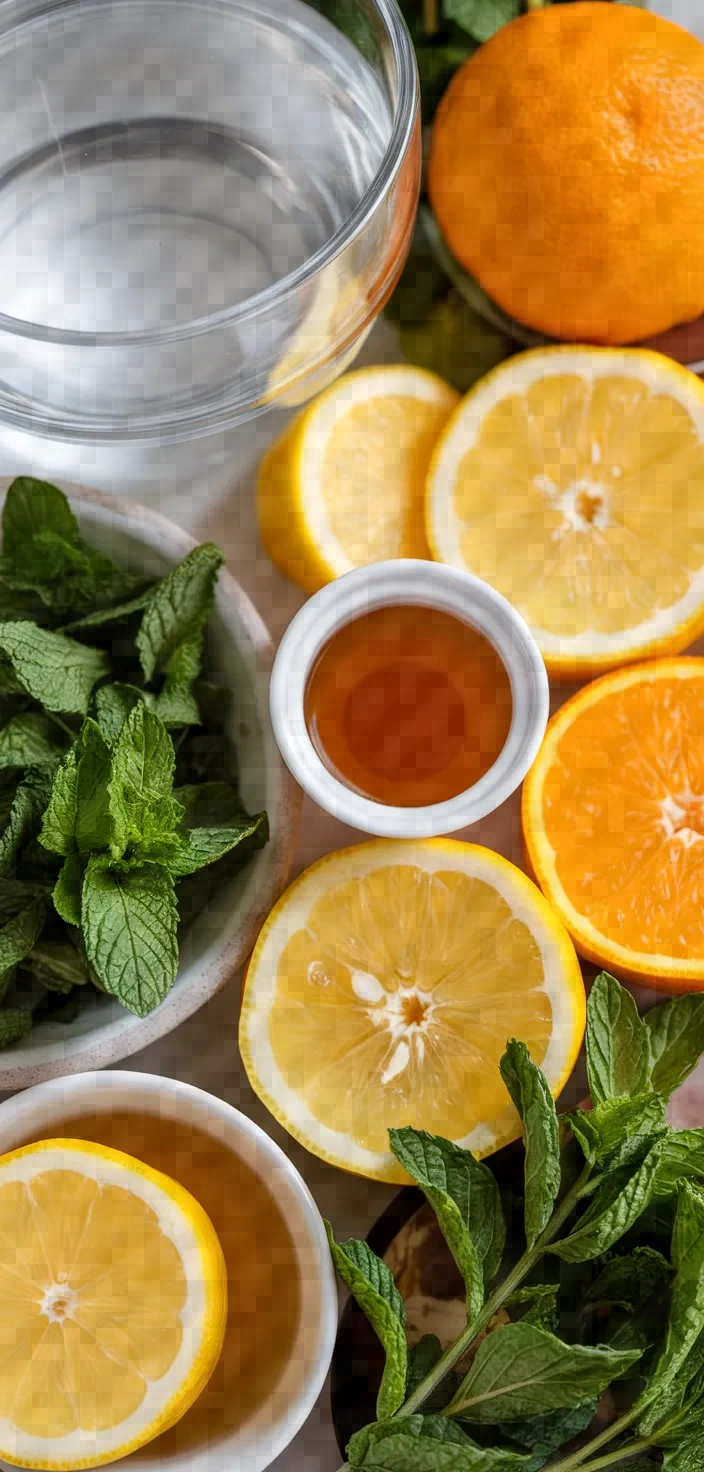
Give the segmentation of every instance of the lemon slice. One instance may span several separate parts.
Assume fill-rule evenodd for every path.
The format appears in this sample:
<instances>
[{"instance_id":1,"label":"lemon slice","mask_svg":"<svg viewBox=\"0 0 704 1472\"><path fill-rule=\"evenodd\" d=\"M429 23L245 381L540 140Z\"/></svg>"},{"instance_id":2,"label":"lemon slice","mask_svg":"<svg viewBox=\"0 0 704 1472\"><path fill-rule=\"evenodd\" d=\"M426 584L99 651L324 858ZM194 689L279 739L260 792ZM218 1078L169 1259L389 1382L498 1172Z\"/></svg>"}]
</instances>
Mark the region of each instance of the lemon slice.
<instances>
[{"instance_id":1,"label":"lemon slice","mask_svg":"<svg viewBox=\"0 0 704 1472\"><path fill-rule=\"evenodd\" d=\"M0 1457L11 1463L45 1469L92 1467L118 1459L147 1442L179 1420L205 1386L222 1349L227 1303L225 1264L217 1236L203 1209L180 1185L119 1151L85 1142L57 1139L26 1146L0 1158Z\"/></svg>"},{"instance_id":2,"label":"lemon slice","mask_svg":"<svg viewBox=\"0 0 704 1472\"><path fill-rule=\"evenodd\" d=\"M584 1033L585 995L579 966L568 934L532 881L492 850L440 838L425 841L371 841L327 856L302 874L283 895L263 927L248 969L240 1023L240 1049L251 1085L277 1119L314 1154L350 1171L387 1181L408 1179L388 1149L388 1128L410 1125L455 1139L482 1157L518 1136L521 1127L497 1068L508 1038L523 1039L557 1095L574 1067Z\"/></svg>"},{"instance_id":3,"label":"lemon slice","mask_svg":"<svg viewBox=\"0 0 704 1472\"><path fill-rule=\"evenodd\" d=\"M260 531L267 552L281 571L311 593L354 567L397 557L429 558L423 509L425 479L433 447L459 395L433 373L408 366L385 365L356 371L340 379L298 416L263 458L258 479L258 511Z\"/></svg>"},{"instance_id":4,"label":"lemon slice","mask_svg":"<svg viewBox=\"0 0 704 1472\"><path fill-rule=\"evenodd\" d=\"M679 652L704 629L704 386L695 375L661 355L640 349L558 348L537 349L508 360L479 383L459 405L437 444L427 484L426 512L429 541L436 559L466 569L491 583L512 602L528 622L552 674L578 678L657 653Z\"/></svg>"}]
</instances>

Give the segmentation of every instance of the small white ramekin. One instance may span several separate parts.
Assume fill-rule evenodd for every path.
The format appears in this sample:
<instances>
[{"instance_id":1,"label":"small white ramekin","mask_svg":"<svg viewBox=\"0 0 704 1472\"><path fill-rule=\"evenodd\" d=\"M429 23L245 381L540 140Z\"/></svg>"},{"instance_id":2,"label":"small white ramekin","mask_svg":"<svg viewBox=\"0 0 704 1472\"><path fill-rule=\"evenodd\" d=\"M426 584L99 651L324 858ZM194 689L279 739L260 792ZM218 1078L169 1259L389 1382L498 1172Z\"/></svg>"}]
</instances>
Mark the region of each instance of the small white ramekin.
<instances>
[{"instance_id":1,"label":"small white ramekin","mask_svg":"<svg viewBox=\"0 0 704 1472\"><path fill-rule=\"evenodd\" d=\"M369 834L397 838L424 838L454 832L477 821L496 809L515 791L533 762L543 737L549 712L549 688L544 662L526 623L507 600L482 580L444 564L400 558L353 570L325 586L306 603L289 625L276 654L270 685L270 713L276 741L288 767L301 786L322 808L347 824ZM324 645L343 626L373 609L396 604L428 606L452 614L483 634L494 647L509 674L513 705L512 721L506 743L490 770L473 786L450 800L422 807L401 807L382 804L356 793L337 779L322 762L308 733L304 710L305 689L313 666Z\"/></svg>"},{"instance_id":2,"label":"small white ramekin","mask_svg":"<svg viewBox=\"0 0 704 1472\"><path fill-rule=\"evenodd\" d=\"M106 1071L83 1073L34 1086L0 1104L0 1156L32 1140L61 1137L62 1123L83 1114L135 1113L186 1124L208 1134L229 1149L263 1180L287 1223L298 1260L301 1300L299 1325L290 1358L270 1396L243 1425L198 1448L163 1451L158 1458L159 1472L262 1472L286 1448L307 1419L322 1388L331 1361L337 1329L338 1299L334 1272L321 1216L303 1179L282 1151L259 1127L226 1102L184 1082L138 1072ZM156 1441L129 1455L129 1472L154 1472Z\"/></svg>"}]
</instances>

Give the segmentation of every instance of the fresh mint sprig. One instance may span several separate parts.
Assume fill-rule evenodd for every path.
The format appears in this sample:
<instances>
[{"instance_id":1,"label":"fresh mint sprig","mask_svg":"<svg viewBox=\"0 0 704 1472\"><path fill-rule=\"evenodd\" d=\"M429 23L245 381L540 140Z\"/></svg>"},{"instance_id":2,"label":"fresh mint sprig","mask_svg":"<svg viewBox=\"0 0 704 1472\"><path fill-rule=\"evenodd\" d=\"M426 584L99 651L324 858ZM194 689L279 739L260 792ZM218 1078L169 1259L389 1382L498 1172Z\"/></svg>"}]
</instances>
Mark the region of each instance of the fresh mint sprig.
<instances>
[{"instance_id":1,"label":"fresh mint sprig","mask_svg":"<svg viewBox=\"0 0 704 1472\"><path fill-rule=\"evenodd\" d=\"M662 1004L641 1020L628 990L604 972L592 987L587 1010L587 1057L595 1108L557 1117L547 1082L523 1045L511 1040L501 1061L502 1077L523 1121L525 1152L524 1187L526 1247L519 1260L503 1265L505 1229L494 1174L458 1144L410 1127L390 1131L390 1147L432 1206L467 1289L467 1327L444 1352L432 1335L406 1353L403 1306L388 1269L364 1243L337 1244L327 1226L335 1263L354 1298L378 1333L387 1354L383 1384L393 1382L393 1394L381 1394L376 1422L357 1433L349 1442L347 1468L359 1472L539 1472L594 1472L623 1463L625 1472L642 1472L661 1463L665 1472L700 1472L704 1442L704 1131L673 1131L664 1120L666 1098L696 1066L701 1048L701 1010L689 996ZM561 1282L530 1283L537 1270L557 1261L595 1264L578 1317L581 1338L560 1334ZM667 1253L633 1239L648 1214L667 1202ZM599 1397L616 1382L623 1382L616 1399L621 1408L604 1429L587 1438ZM460 1380L455 1367L473 1349L469 1368ZM400 1397L401 1369L406 1369L406 1397ZM531 1318L542 1304L548 1322ZM648 1304L656 1304L643 1334ZM591 1324L592 1343L583 1339Z\"/></svg>"},{"instance_id":2,"label":"fresh mint sprig","mask_svg":"<svg viewBox=\"0 0 704 1472\"><path fill-rule=\"evenodd\" d=\"M211 542L198 547L155 585L138 579L84 542L66 497L53 485L22 476L11 485L3 507L0 570L0 998L0 1048L23 1035L35 1015L48 1015L52 993L64 998L67 1006L51 1017L70 1019L89 982L142 1017L163 1001L177 974L180 900L190 922L216 882L267 840L266 814L247 815L236 787L236 757L224 731L230 694L200 679L207 630L223 555ZM199 895L193 880L207 866L213 873ZM170 731L177 731L178 756Z\"/></svg>"}]
</instances>

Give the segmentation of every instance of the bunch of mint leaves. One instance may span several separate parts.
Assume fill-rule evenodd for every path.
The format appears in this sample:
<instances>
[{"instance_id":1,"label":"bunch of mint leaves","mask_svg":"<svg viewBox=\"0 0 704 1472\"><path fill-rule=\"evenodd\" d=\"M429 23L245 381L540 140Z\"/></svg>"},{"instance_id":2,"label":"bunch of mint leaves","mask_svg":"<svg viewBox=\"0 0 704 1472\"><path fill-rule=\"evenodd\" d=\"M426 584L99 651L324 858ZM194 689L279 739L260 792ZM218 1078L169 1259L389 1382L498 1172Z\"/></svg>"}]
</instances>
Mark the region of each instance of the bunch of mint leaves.
<instances>
[{"instance_id":1,"label":"bunch of mint leaves","mask_svg":"<svg viewBox=\"0 0 704 1472\"><path fill-rule=\"evenodd\" d=\"M462 393L518 349L539 346L549 340L506 315L452 255L441 234L423 188L417 226L407 264L385 309L385 316L397 326L403 357L411 363L437 373ZM419 73L422 121L426 143L436 109L454 74L494 34L525 11L542 9L548 3L571 3L571 0L398 0L414 46ZM315 5L373 61L371 29L358 0L312 0ZM644 7L649 0L602 0Z\"/></svg>"},{"instance_id":2,"label":"bunch of mint leaves","mask_svg":"<svg viewBox=\"0 0 704 1472\"><path fill-rule=\"evenodd\" d=\"M624 1472L701 1472L704 1467L704 1129L674 1130L665 1121L666 1100L695 1067L704 1048L704 995L683 996L656 1006L642 1019L629 992L605 972L595 980L588 1002L586 1053L592 1108L558 1116L546 1078L521 1042L509 1040L499 1070L523 1123L523 1249L511 1242L497 1181L489 1166L455 1143L410 1126L389 1131L391 1150L430 1202L466 1290L467 1327L445 1351L430 1334L407 1350L405 1305L387 1265L362 1241L337 1242L326 1224L336 1271L374 1328L386 1353L374 1422L354 1434L346 1450L351 1472L533 1472L590 1472L623 1465ZM607 1390L611 1413L603 1415Z\"/></svg>"},{"instance_id":3,"label":"bunch of mint leaves","mask_svg":"<svg viewBox=\"0 0 704 1472\"><path fill-rule=\"evenodd\" d=\"M41 1017L71 1022L94 986L142 1018L159 1005L173 984L178 966L178 927L191 922L222 879L228 878L268 838L266 814L247 815L238 793L236 754L225 732L229 691L201 679L204 642L223 554L210 542L198 547L159 581L146 584L85 543L65 495L53 485L23 476L11 484L3 507L0 564L0 1048L21 1039Z\"/></svg>"}]
</instances>

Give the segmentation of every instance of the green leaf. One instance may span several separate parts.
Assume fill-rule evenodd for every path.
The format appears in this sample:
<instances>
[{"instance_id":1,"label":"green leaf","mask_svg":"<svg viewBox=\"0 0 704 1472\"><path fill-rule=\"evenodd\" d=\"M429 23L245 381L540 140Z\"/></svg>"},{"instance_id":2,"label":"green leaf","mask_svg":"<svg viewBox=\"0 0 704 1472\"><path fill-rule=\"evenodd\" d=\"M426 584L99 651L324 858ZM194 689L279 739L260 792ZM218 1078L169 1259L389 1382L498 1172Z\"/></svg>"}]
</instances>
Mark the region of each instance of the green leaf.
<instances>
[{"instance_id":1,"label":"green leaf","mask_svg":"<svg viewBox=\"0 0 704 1472\"><path fill-rule=\"evenodd\" d=\"M657 1094L645 1094L631 1098L624 1098L605 1101L590 1111L575 1111L563 1117L563 1123L574 1132L587 1160L612 1169L631 1164L640 1164L654 1142L669 1133L665 1120L665 1101Z\"/></svg>"},{"instance_id":2,"label":"green leaf","mask_svg":"<svg viewBox=\"0 0 704 1472\"><path fill-rule=\"evenodd\" d=\"M69 925L80 927L81 921L82 866L80 856L76 853L67 857L61 870L52 895L54 906L60 917Z\"/></svg>"},{"instance_id":3,"label":"green leaf","mask_svg":"<svg viewBox=\"0 0 704 1472\"><path fill-rule=\"evenodd\" d=\"M172 878L161 865L151 863L127 870L110 866L105 859L90 858L83 881L81 916L87 956L106 992L117 997L127 1009L142 1018L152 1012L170 991L176 976L178 966L177 925L178 916Z\"/></svg>"},{"instance_id":4,"label":"green leaf","mask_svg":"<svg viewBox=\"0 0 704 1472\"><path fill-rule=\"evenodd\" d=\"M51 789L51 780L46 768L29 768L23 782L17 787L12 804L8 824L0 838L0 875L8 875L15 867L20 853L38 832Z\"/></svg>"},{"instance_id":5,"label":"green leaf","mask_svg":"<svg viewBox=\"0 0 704 1472\"><path fill-rule=\"evenodd\" d=\"M68 752L55 773L49 804L45 812L39 841L46 849L65 857L76 850L75 831L77 794L77 766L78 748L75 744Z\"/></svg>"},{"instance_id":6,"label":"green leaf","mask_svg":"<svg viewBox=\"0 0 704 1472\"><path fill-rule=\"evenodd\" d=\"M556 1331L559 1322L558 1305L559 1284L549 1283L528 1286L514 1291L504 1302L505 1309L528 1304L527 1310L520 1317L520 1322L531 1324L550 1331Z\"/></svg>"},{"instance_id":7,"label":"green leaf","mask_svg":"<svg viewBox=\"0 0 704 1472\"><path fill-rule=\"evenodd\" d=\"M170 871L176 878L184 877L216 862L244 841L262 832L268 835L268 820L265 811L253 816L242 818L236 826L217 828L196 828L182 836L182 848L164 858Z\"/></svg>"},{"instance_id":8,"label":"green leaf","mask_svg":"<svg viewBox=\"0 0 704 1472\"><path fill-rule=\"evenodd\" d=\"M54 765L61 759L62 749L53 736L48 718L37 712L27 712L13 716L0 732L0 769L46 764Z\"/></svg>"},{"instance_id":9,"label":"green leaf","mask_svg":"<svg viewBox=\"0 0 704 1472\"><path fill-rule=\"evenodd\" d=\"M80 853L87 853L108 848L111 836L109 795L108 786L111 775L111 761L109 748L98 725L91 718L87 718L81 732L76 777L75 839Z\"/></svg>"},{"instance_id":10,"label":"green leaf","mask_svg":"<svg viewBox=\"0 0 704 1472\"><path fill-rule=\"evenodd\" d=\"M117 682L98 688L95 697L96 720L107 743L111 746L117 741L123 726L131 712L138 704L146 702L145 693L131 685Z\"/></svg>"},{"instance_id":11,"label":"green leaf","mask_svg":"<svg viewBox=\"0 0 704 1472\"><path fill-rule=\"evenodd\" d=\"M51 532L69 542L78 541L79 528L65 495L56 487L49 483L27 476L16 477L9 488L4 503L2 516L3 552L13 560L23 557L29 544L33 541L38 529Z\"/></svg>"},{"instance_id":12,"label":"green leaf","mask_svg":"<svg viewBox=\"0 0 704 1472\"><path fill-rule=\"evenodd\" d=\"M652 1060L652 1088L667 1099L685 1080L696 1066L704 1050L704 994L676 997L653 1008L645 1014L644 1021L649 1035Z\"/></svg>"},{"instance_id":13,"label":"green leaf","mask_svg":"<svg viewBox=\"0 0 704 1472\"><path fill-rule=\"evenodd\" d=\"M548 1250L568 1262L582 1262L601 1256L633 1226L653 1197L655 1182L663 1145L661 1140L651 1147L642 1164L628 1177L625 1172L614 1172L595 1195L589 1210L566 1239L551 1245Z\"/></svg>"},{"instance_id":14,"label":"green leaf","mask_svg":"<svg viewBox=\"0 0 704 1472\"><path fill-rule=\"evenodd\" d=\"M439 1338L434 1334L424 1334L415 1345L408 1349L405 1400L409 1397L422 1382L440 1358L442 1353L442 1348Z\"/></svg>"},{"instance_id":15,"label":"green leaf","mask_svg":"<svg viewBox=\"0 0 704 1472\"><path fill-rule=\"evenodd\" d=\"M200 716L197 702L189 684L172 675L168 675L163 688L155 701L155 710L166 726L176 728L200 723ZM201 663L198 658L198 668Z\"/></svg>"},{"instance_id":16,"label":"green leaf","mask_svg":"<svg viewBox=\"0 0 704 1472\"><path fill-rule=\"evenodd\" d=\"M393 1416L404 1401L407 1369L406 1321L405 1308L389 1269L371 1250L365 1242L352 1239L340 1245L335 1241L330 1223L324 1222L335 1267L338 1274L373 1327L385 1352L385 1366L378 1394L376 1413L380 1420Z\"/></svg>"},{"instance_id":17,"label":"green leaf","mask_svg":"<svg viewBox=\"0 0 704 1472\"><path fill-rule=\"evenodd\" d=\"M704 1425L698 1425L689 1435L685 1434L672 1446L665 1449L662 1465L662 1472L704 1472ZM624 1472L632 1472L631 1463L624 1468Z\"/></svg>"},{"instance_id":18,"label":"green leaf","mask_svg":"<svg viewBox=\"0 0 704 1472\"><path fill-rule=\"evenodd\" d=\"M64 626L62 632L71 634L88 631L92 629L123 621L146 608L152 595L153 587L151 586L126 601L94 610Z\"/></svg>"},{"instance_id":19,"label":"green leaf","mask_svg":"<svg viewBox=\"0 0 704 1472\"><path fill-rule=\"evenodd\" d=\"M137 644L145 678L149 683L158 671L169 671L169 665L173 661L172 671L184 674L183 662L194 679L198 672L200 643L212 606L218 573L224 561L223 553L211 542L196 548L156 586L144 614L137 638ZM185 662L182 652L185 645L187 652Z\"/></svg>"},{"instance_id":20,"label":"green leaf","mask_svg":"<svg viewBox=\"0 0 704 1472\"><path fill-rule=\"evenodd\" d=\"M596 1415L599 1397L594 1397L576 1406L543 1414L520 1421L512 1421L506 1424L505 1433L510 1439L531 1450L530 1469L536 1469L552 1457L553 1452L588 1428Z\"/></svg>"},{"instance_id":21,"label":"green leaf","mask_svg":"<svg viewBox=\"0 0 704 1472\"><path fill-rule=\"evenodd\" d=\"M649 1433L659 1440L665 1440L673 1423L682 1422L701 1399L703 1389L702 1378L704 1371L704 1332L698 1338L684 1359L679 1369L663 1387L654 1386L654 1393L647 1408L647 1422Z\"/></svg>"},{"instance_id":22,"label":"green leaf","mask_svg":"<svg viewBox=\"0 0 704 1472\"><path fill-rule=\"evenodd\" d=\"M389 1420L366 1427L353 1436L346 1450L351 1472L365 1472L368 1468L378 1472L428 1472L525 1472L530 1459L523 1455L506 1450L477 1446L461 1428L443 1416L414 1415L400 1420Z\"/></svg>"},{"instance_id":23,"label":"green leaf","mask_svg":"<svg viewBox=\"0 0 704 1472\"><path fill-rule=\"evenodd\" d=\"M507 1325L487 1336L479 1346L470 1370L448 1409L448 1414L472 1421L498 1424L583 1404L584 1400L600 1393L615 1379L624 1374L639 1358L640 1351L624 1351L567 1344L552 1334L530 1325L518 1323Z\"/></svg>"},{"instance_id":24,"label":"green leaf","mask_svg":"<svg viewBox=\"0 0 704 1472\"><path fill-rule=\"evenodd\" d=\"M590 1090L594 1104L619 1097L640 1095L649 1091L651 1074L650 1032L639 1015L631 994L614 978L603 971L595 980L588 999L586 1042L587 1068Z\"/></svg>"},{"instance_id":25,"label":"green leaf","mask_svg":"<svg viewBox=\"0 0 704 1472\"><path fill-rule=\"evenodd\" d=\"M85 714L94 684L108 671L107 656L101 651L79 643L65 636L39 627L32 622L0 622L0 648L10 659L14 672L32 697L49 710L60 712Z\"/></svg>"},{"instance_id":26,"label":"green leaf","mask_svg":"<svg viewBox=\"0 0 704 1472\"><path fill-rule=\"evenodd\" d=\"M109 785L109 804L112 829L111 846L113 858L120 859L130 844L140 856L147 858L155 845L165 846L177 856L180 846L177 831L183 810L171 795L175 761L173 743L159 717L140 702L130 713L113 748L111 779Z\"/></svg>"},{"instance_id":27,"label":"green leaf","mask_svg":"<svg viewBox=\"0 0 704 1472\"><path fill-rule=\"evenodd\" d=\"M670 1264L662 1254L652 1247L646 1245L637 1247L630 1253L612 1258L593 1282L586 1295L586 1301L593 1305L611 1305L633 1312L641 1306L657 1286L671 1271Z\"/></svg>"},{"instance_id":28,"label":"green leaf","mask_svg":"<svg viewBox=\"0 0 704 1472\"><path fill-rule=\"evenodd\" d=\"M524 1191L525 1200L524 1209L526 1239L528 1247L532 1247L550 1219L559 1190L561 1177L560 1160L559 1127L554 1101L545 1077L532 1060L525 1045L512 1039L508 1044L500 1063L501 1076L524 1125L525 1142Z\"/></svg>"},{"instance_id":29,"label":"green leaf","mask_svg":"<svg viewBox=\"0 0 704 1472\"><path fill-rule=\"evenodd\" d=\"M32 1014L31 1009L23 1007L0 1009L0 1049L22 1039L30 1030L32 1026Z\"/></svg>"},{"instance_id":30,"label":"green leaf","mask_svg":"<svg viewBox=\"0 0 704 1472\"><path fill-rule=\"evenodd\" d=\"M49 904L49 896L34 886L9 879L0 879L0 977L4 978L12 970L31 952L43 929Z\"/></svg>"},{"instance_id":31,"label":"green leaf","mask_svg":"<svg viewBox=\"0 0 704 1472\"><path fill-rule=\"evenodd\" d=\"M33 979L38 981L48 990L67 994L76 986L84 986L90 979L89 971L85 960L76 946L67 939L42 940L36 943L31 952L22 965L30 974Z\"/></svg>"},{"instance_id":32,"label":"green leaf","mask_svg":"<svg viewBox=\"0 0 704 1472\"><path fill-rule=\"evenodd\" d=\"M453 293L448 298L433 305L424 320L402 323L399 328L400 347L404 357L408 362L440 375L460 393L464 393L479 379L510 355L512 346L506 338L477 314L466 302Z\"/></svg>"},{"instance_id":33,"label":"green leaf","mask_svg":"<svg viewBox=\"0 0 704 1472\"><path fill-rule=\"evenodd\" d=\"M672 1240L671 1254L675 1275L671 1288L670 1311L665 1342L649 1382L648 1395L666 1392L704 1329L704 1191L686 1181L679 1190ZM652 1429L651 1414L646 1413L641 1426L645 1432Z\"/></svg>"},{"instance_id":34,"label":"green leaf","mask_svg":"<svg viewBox=\"0 0 704 1472\"><path fill-rule=\"evenodd\" d=\"M521 13L521 0L443 0L443 14L449 19L453 20L478 42L484 42L488 40L507 23Z\"/></svg>"},{"instance_id":35,"label":"green leaf","mask_svg":"<svg viewBox=\"0 0 704 1472\"><path fill-rule=\"evenodd\" d=\"M231 783L212 781L183 785L173 789L173 796L179 803L183 810L182 826L188 829L205 829L236 826L246 815L238 790Z\"/></svg>"},{"instance_id":36,"label":"green leaf","mask_svg":"<svg viewBox=\"0 0 704 1472\"><path fill-rule=\"evenodd\" d=\"M663 1143L661 1158L655 1185L654 1200L665 1200L676 1194L681 1183L685 1180L704 1183L704 1128L691 1130L671 1131Z\"/></svg>"},{"instance_id":37,"label":"green leaf","mask_svg":"<svg viewBox=\"0 0 704 1472\"><path fill-rule=\"evenodd\" d=\"M473 1158L470 1152L440 1137L409 1127L389 1130L390 1147L399 1161L421 1188L433 1207L443 1234L465 1283L468 1315L471 1319L478 1313L484 1302L484 1265L488 1256L491 1275L498 1269L505 1240L505 1227L497 1185L491 1171Z\"/></svg>"}]
</instances>

